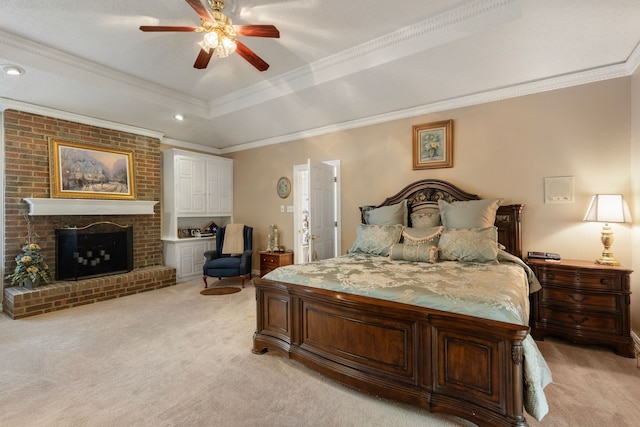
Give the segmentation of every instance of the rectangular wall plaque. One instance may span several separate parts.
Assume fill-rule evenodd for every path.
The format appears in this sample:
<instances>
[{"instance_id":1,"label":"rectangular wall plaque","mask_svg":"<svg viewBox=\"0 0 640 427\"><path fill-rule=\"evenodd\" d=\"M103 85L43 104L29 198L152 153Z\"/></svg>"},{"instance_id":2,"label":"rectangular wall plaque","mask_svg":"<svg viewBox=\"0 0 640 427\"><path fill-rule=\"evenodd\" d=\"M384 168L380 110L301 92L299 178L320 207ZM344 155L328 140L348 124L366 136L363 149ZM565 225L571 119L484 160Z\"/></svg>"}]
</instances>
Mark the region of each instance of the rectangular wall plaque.
<instances>
[{"instance_id":1,"label":"rectangular wall plaque","mask_svg":"<svg viewBox=\"0 0 640 427\"><path fill-rule=\"evenodd\" d=\"M574 180L573 176L563 176L561 177L545 177L544 180L545 203L549 204L568 203L574 203Z\"/></svg>"}]
</instances>

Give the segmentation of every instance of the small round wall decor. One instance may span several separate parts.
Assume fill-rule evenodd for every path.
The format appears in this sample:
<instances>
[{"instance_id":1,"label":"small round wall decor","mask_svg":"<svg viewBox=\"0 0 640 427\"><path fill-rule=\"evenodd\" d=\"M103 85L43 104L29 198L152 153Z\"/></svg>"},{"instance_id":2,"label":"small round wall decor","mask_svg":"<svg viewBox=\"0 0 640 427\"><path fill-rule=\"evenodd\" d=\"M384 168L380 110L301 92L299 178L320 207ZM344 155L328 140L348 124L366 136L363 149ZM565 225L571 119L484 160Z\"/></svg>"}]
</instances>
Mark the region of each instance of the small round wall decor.
<instances>
[{"instance_id":1,"label":"small round wall decor","mask_svg":"<svg viewBox=\"0 0 640 427\"><path fill-rule=\"evenodd\" d=\"M277 192L280 198L284 198L283 199L288 197L291 191L291 183L289 179L285 177L281 177L278 181L277 184Z\"/></svg>"}]
</instances>

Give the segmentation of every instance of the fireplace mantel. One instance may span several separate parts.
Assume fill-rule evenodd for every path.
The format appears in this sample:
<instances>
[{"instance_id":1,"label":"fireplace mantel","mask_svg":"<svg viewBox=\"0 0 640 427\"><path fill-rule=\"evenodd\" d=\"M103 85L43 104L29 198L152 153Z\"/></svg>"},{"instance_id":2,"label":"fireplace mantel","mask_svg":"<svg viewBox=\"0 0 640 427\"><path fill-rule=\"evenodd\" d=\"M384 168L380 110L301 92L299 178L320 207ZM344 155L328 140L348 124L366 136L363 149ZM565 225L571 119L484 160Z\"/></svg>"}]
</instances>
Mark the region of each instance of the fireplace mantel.
<instances>
[{"instance_id":1,"label":"fireplace mantel","mask_svg":"<svg viewBox=\"0 0 640 427\"><path fill-rule=\"evenodd\" d=\"M23 198L29 205L30 209L28 214L33 216L38 215L42 216L47 215L143 215L154 214L154 207L157 201L119 200L87 199L42 198Z\"/></svg>"}]
</instances>

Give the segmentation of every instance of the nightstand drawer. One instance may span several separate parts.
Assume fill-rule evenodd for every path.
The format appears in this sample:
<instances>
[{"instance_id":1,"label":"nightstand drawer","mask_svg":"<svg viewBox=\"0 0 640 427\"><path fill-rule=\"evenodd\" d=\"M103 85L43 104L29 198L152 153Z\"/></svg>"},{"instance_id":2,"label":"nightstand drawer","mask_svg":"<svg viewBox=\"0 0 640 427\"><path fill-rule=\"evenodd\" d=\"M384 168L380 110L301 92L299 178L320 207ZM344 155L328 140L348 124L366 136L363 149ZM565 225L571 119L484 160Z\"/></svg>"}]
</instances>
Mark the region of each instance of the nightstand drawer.
<instances>
[{"instance_id":1,"label":"nightstand drawer","mask_svg":"<svg viewBox=\"0 0 640 427\"><path fill-rule=\"evenodd\" d=\"M588 293L564 289L550 287L546 287L541 290L541 298L540 303L544 305L561 305L580 310L592 310L616 313L620 311L617 303L618 299L616 295L608 294Z\"/></svg>"},{"instance_id":2,"label":"nightstand drawer","mask_svg":"<svg viewBox=\"0 0 640 427\"><path fill-rule=\"evenodd\" d=\"M621 334L620 324L617 316L613 315L600 314L596 314L585 312L569 312L559 311L546 307L541 307L541 313L547 324L555 324L559 326L571 328L571 329L598 332L609 334Z\"/></svg>"},{"instance_id":3,"label":"nightstand drawer","mask_svg":"<svg viewBox=\"0 0 640 427\"><path fill-rule=\"evenodd\" d=\"M543 269L539 279L543 284L565 286L572 286L578 288L601 290L603 289L614 290L620 290L622 283L621 276L609 274L599 274L596 272L588 272L588 274L583 274L579 271L571 271L548 269Z\"/></svg>"},{"instance_id":4,"label":"nightstand drawer","mask_svg":"<svg viewBox=\"0 0 640 427\"><path fill-rule=\"evenodd\" d=\"M279 267L288 265L293 264L293 252L259 252L260 260L260 275L261 277Z\"/></svg>"},{"instance_id":5,"label":"nightstand drawer","mask_svg":"<svg viewBox=\"0 0 640 427\"><path fill-rule=\"evenodd\" d=\"M529 259L528 263L532 268L542 287L540 291L531 295L531 335L539 341L548 335L554 335L576 342L587 344L602 344L611 346L617 354L627 357L635 357L635 349L630 326L630 278L631 270L619 266L601 265L591 261L575 260L563 260L556 262L534 259Z\"/></svg>"},{"instance_id":6,"label":"nightstand drawer","mask_svg":"<svg viewBox=\"0 0 640 427\"><path fill-rule=\"evenodd\" d=\"M260 254L260 260L261 264L267 265L273 264L277 266L280 258L278 254Z\"/></svg>"}]
</instances>

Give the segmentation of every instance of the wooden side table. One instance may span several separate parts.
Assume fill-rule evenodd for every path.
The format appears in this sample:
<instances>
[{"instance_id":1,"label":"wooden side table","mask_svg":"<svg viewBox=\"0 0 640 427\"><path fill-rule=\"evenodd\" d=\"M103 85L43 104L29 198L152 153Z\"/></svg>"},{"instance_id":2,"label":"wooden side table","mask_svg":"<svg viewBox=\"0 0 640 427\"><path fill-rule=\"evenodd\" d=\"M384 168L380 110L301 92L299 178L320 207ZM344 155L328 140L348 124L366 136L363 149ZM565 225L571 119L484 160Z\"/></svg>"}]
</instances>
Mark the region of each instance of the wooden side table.
<instances>
[{"instance_id":1,"label":"wooden side table","mask_svg":"<svg viewBox=\"0 0 640 427\"><path fill-rule=\"evenodd\" d=\"M261 277L273 270L279 267L293 264L294 258L293 252L277 252L259 251L260 261L260 275Z\"/></svg>"},{"instance_id":2,"label":"wooden side table","mask_svg":"<svg viewBox=\"0 0 640 427\"><path fill-rule=\"evenodd\" d=\"M552 262L530 258L527 262L534 271L542 286L542 290L532 295L531 319L530 325L532 329L531 333L534 339L543 340L546 335L557 336L577 343L606 345L612 347L616 354L627 357L635 357L634 344L630 334L630 278L631 270L620 267L602 265L589 261L565 260L558 262Z\"/></svg>"}]
</instances>

